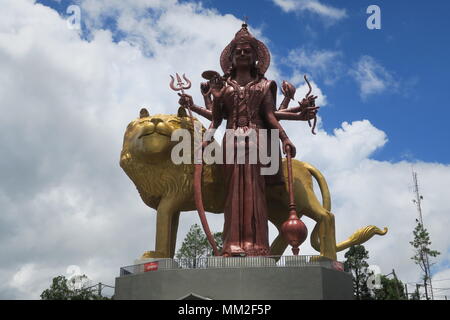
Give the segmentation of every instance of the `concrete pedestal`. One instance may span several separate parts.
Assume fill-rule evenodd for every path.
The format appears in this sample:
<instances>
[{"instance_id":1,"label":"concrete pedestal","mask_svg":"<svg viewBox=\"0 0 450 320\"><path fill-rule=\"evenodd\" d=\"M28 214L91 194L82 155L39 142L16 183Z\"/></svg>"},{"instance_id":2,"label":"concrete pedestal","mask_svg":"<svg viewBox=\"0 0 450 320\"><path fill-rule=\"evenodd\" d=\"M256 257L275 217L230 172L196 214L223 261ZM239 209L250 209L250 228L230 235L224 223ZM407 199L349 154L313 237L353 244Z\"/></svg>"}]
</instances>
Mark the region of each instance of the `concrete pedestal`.
<instances>
[{"instance_id":1,"label":"concrete pedestal","mask_svg":"<svg viewBox=\"0 0 450 320\"><path fill-rule=\"evenodd\" d=\"M115 299L120 300L126 299L173 300L192 295L211 299L238 300L347 300L353 299L352 284L352 278L350 274L320 265L292 266L278 266L264 263L262 267L254 264L246 265L242 262L230 261L231 266L227 267L221 258L213 258L211 268L191 269L160 269L156 271L144 272L126 275L116 278L115 289Z\"/></svg>"}]
</instances>

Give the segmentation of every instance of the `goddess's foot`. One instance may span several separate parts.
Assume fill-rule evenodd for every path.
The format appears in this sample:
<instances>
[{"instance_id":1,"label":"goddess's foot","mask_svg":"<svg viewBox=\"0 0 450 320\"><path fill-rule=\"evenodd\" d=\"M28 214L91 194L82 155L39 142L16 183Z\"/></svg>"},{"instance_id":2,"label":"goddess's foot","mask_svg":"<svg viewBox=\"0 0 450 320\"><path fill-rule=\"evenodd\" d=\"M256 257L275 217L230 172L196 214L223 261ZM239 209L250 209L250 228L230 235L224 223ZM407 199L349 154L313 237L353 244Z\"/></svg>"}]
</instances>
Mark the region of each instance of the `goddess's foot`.
<instances>
[{"instance_id":1,"label":"goddess's foot","mask_svg":"<svg viewBox=\"0 0 450 320\"><path fill-rule=\"evenodd\" d=\"M246 256L246 252L239 246L235 245L231 245L228 250L224 250L224 254L223 255L224 257L231 256Z\"/></svg>"}]
</instances>

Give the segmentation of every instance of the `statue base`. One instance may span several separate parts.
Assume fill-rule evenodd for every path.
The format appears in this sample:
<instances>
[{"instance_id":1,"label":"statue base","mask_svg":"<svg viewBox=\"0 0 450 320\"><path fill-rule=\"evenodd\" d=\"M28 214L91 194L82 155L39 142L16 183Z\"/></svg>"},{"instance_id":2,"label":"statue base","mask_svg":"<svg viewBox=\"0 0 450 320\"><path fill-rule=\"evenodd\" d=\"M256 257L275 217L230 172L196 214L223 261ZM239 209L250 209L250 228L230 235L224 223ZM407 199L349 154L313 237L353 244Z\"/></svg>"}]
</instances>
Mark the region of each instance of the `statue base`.
<instances>
[{"instance_id":1,"label":"statue base","mask_svg":"<svg viewBox=\"0 0 450 320\"><path fill-rule=\"evenodd\" d=\"M252 257L232 258L212 257L204 259L198 259L195 265L188 265L172 259L151 259L142 264L122 268L120 277L116 277L114 300L166 300L189 299L238 300L353 300L352 274L334 269L335 263L328 260L319 260L309 263L298 263L304 256L288 257L278 260L265 257Z\"/></svg>"}]
</instances>

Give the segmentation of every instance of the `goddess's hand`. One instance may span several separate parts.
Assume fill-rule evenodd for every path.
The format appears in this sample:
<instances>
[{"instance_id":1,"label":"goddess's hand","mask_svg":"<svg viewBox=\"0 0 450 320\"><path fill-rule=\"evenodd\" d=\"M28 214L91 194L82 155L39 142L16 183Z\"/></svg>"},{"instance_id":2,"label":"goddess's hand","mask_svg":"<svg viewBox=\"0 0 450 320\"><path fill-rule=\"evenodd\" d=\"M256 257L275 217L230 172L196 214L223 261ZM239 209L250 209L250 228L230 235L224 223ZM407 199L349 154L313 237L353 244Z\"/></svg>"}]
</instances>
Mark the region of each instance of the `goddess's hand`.
<instances>
[{"instance_id":1,"label":"goddess's hand","mask_svg":"<svg viewBox=\"0 0 450 320\"><path fill-rule=\"evenodd\" d=\"M182 94L178 93L178 94L180 97L179 102L180 106L185 107L185 108L190 107L194 104L192 96L191 96L187 94Z\"/></svg>"},{"instance_id":2,"label":"goddess's hand","mask_svg":"<svg viewBox=\"0 0 450 320\"><path fill-rule=\"evenodd\" d=\"M300 114L300 120L304 120L305 121L310 120L316 117L317 113L317 112L320 107L315 107L306 107L301 110L299 114Z\"/></svg>"},{"instance_id":3,"label":"goddess's hand","mask_svg":"<svg viewBox=\"0 0 450 320\"><path fill-rule=\"evenodd\" d=\"M296 150L295 146L289 139L285 139L283 142L283 153L287 155L289 149L291 156L291 158L294 158L296 154Z\"/></svg>"}]
</instances>

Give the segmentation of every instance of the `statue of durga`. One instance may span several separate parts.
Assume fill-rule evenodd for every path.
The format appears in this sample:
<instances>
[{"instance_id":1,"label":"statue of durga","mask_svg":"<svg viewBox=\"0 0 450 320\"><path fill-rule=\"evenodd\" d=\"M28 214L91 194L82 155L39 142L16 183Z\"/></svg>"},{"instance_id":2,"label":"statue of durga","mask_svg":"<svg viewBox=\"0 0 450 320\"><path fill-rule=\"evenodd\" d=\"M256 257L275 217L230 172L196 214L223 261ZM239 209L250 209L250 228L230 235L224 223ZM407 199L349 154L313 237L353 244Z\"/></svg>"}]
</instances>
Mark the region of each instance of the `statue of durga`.
<instances>
[{"instance_id":1,"label":"statue of durga","mask_svg":"<svg viewBox=\"0 0 450 320\"><path fill-rule=\"evenodd\" d=\"M244 135L250 130L277 129L284 153L290 152L291 157L295 157L296 149L278 120L284 119L309 121L316 118L317 109L314 102L317 97L310 96L302 100L297 107L287 108L296 89L290 84L283 81L283 93L285 98L277 111L276 102L277 86L275 82L266 78L265 74L270 64L270 54L265 44L251 35L245 22L233 39L222 52L220 59L223 76L214 71L206 71L201 75L209 81L201 84L201 90L204 97L205 107L195 105L191 96L186 94L181 94L179 104L211 120L210 126L207 132L212 133L226 120L226 128L234 130L237 135ZM278 171L272 175L261 175L261 169L264 165L258 160L254 163L236 161L237 153L233 151L234 161L223 161L223 169L227 194L224 209L223 247L221 256L267 256L270 252L268 233L268 212L266 200L266 186L285 183L280 164ZM227 150L236 150L238 142L234 139L230 141L225 136L222 143L223 157L227 159ZM249 152L249 140L247 139L244 146L245 153ZM271 153L270 143L266 143L268 153ZM270 133L275 131L268 130L267 139L270 139ZM278 147L278 153L281 161L281 154ZM261 143L256 143L258 149Z\"/></svg>"}]
</instances>

